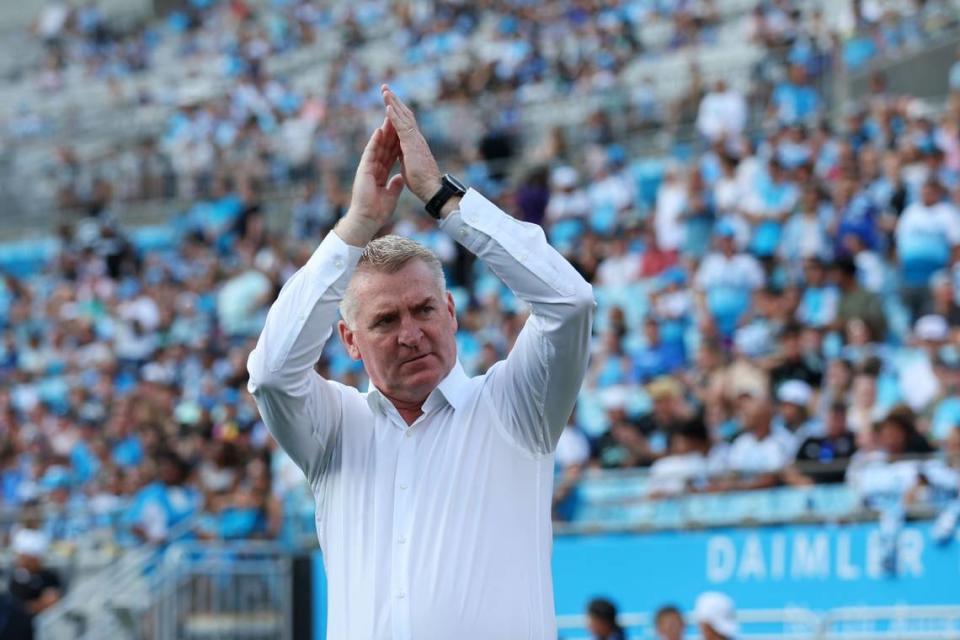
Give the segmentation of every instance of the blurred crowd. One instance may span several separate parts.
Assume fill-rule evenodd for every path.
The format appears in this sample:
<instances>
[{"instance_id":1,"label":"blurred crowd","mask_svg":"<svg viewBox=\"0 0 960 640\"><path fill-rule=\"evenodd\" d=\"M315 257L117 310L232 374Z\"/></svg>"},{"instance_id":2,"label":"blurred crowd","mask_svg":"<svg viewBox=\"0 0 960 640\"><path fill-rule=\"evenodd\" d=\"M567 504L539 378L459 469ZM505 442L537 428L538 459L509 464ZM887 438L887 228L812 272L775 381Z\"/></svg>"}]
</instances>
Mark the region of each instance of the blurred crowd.
<instances>
[{"instance_id":1,"label":"blurred crowd","mask_svg":"<svg viewBox=\"0 0 960 640\"><path fill-rule=\"evenodd\" d=\"M846 481L871 504L946 504L957 496L960 466L960 66L951 73L953 92L943 106L892 93L877 75L868 96L847 108L839 125L827 124L827 100L818 83L837 53L852 56L818 13L784 0L761 2L749 17L747 38L771 50L749 87L696 84L674 104L662 104L642 83L630 90L629 131L668 130L684 117L695 127L696 141L663 158L637 157L603 110L576 129L548 129L543 138L516 145L516 106L535 98L569 100L619 85L618 70L635 58L711 41L719 27L718 2L432 3L362 3L338 12L307 2L275 2L258 11L240 1L194 3L166 23L119 33L107 28L94 3L40 18L36 30L48 51L49 72L82 64L97 78L150 70L152 41L173 31L183 56L221 56L230 89L215 98L181 98L163 133L93 164L62 146L54 167L60 204L81 211L76 221L59 229L51 259L41 267L0 277L0 505L35 524L19 525L68 550L87 532L105 527L120 531L119 543L163 542L186 521L199 537L218 539L280 536L286 499L303 488L300 474L269 436L246 389L246 362L271 301L349 204L345 184L383 79L404 96L430 87L439 109L469 111L475 95L494 99L499 120L473 132L478 119L434 120L431 101L418 114L455 173L518 217L543 226L550 239L594 285L599 307L590 369L576 410L558 446L558 505L570 496L585 468L649 468L652 500L692 491L710 492ZM403 205L391 231L418 239L441 257L459 310L459 355L469 373L481 373L508 352L528 313L507 289L413 206ZM931 0L901 13L880 10L885 3L862 1L853 32L883 51L900 51L957 19ZM321 28L338 31L345 43L323 85L310 93L267 71L271 57L318 39ZM127 200L175 195L190 201L157 238L134 234L121 223ZM390 33L402 55L382 79L351 52L386 15L403 27ZM316 366L319 374L364 388L364 372L334 339ZM274 185L298 183L285 229L267 223L268 198ZM664 51L650 51L634 35L637 23L657 19L673 30ZM465 50L469 72L449 73L437 60Z\"/></svg>"},{"instance_id":2,"label":"blurred crowd","mask_svg":"<svg viewBox=\"0 0 960 640\"><path fill-rule=\"evenodd\" d=\"M574 475L584 466L611 468L650 466L652 499L690 491L738 490L845 480L872 506L903 501L942 505L955 499L960 481L960 386L960 306L960 94L953 93L941 112L919 101L889 94L879 82L871 95L848 111L840 126L831 128L816 118L816 99L799 101L814 106L800 121L783 120L757 137L741 134L742 108L720 87L700 101L701 145L688 159L667 161L646 215L635 215L636 168L601 156L592 175L582 180L572 166L555 168L545 217L552 236L596 285L601 311L594 356L577 415L560 446Z\"/></svg>"},{"instance_id":3,"label":"blurred crowd","mask_svg":"<svg viewBox=\"0 0 960 640\"><path fill-rule=\"evenodd\" d=\"M242 1L192 0L161 22L112 24L93 0L74 6L59 1L48 4L33 27L45 50L41 69L30 70L42 89L55 97L66 81L106 83L112 96L101 112L130 120L132 112L157 104L166 108L163 127L83 151L68 142L53 147L43 170L59 206L79 210L100 208L106 191L119 202L207 197L248 184L277 191L301 182L345 183L344 158L355 156L379 108L378 84L386 80L404 99L431 106L422 126L447 160L497 183L522 144L530 148L520 160L553 160L558 153L576 155L579 142L602 142L647 131L674 132L695 119L702 94L713 91L696 62L665 86L637 68L685 50L709 51L752 45L768 50L753 65L740 107L721 97L708 112L740 109L744 127L749 105L757 118L797 122L819 107L815 87L839 58L852 70L879 56L902 53L951 28L958 22L949 0L914 2L862 1L829 13L791 0L763 0L751 11L726 15L721 1L597 0L541 4L512 1L328 4L302 0L279 0L256 6ZM602 95L619 101L616 115L600 108L576 123L577 141L553 135L541 143L527 135L532 107L558 100L573 101ZM15 140L57 131L55 124L32 112L28 103L17 103L7 122L7 135ZM296 72L278 71L272 62L321 45L336 40L340 46L314 63L305 83ZM709 112L700 125L714 128Z\"/></svg>"}]
</instances>

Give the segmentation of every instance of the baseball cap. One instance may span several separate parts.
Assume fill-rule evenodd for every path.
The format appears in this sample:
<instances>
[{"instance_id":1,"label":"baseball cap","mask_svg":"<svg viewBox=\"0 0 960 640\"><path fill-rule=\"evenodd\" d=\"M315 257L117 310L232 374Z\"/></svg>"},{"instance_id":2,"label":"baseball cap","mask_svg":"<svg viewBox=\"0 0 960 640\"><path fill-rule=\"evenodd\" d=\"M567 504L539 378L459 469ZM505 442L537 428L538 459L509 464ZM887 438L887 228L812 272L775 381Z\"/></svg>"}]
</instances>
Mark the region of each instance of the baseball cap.
<instances>
[{"instance_id":1,"label":"baseball cap","mask_svg":"<svg viewBox=\"0 0 960 640\"><path fill-rule=\"evenodd\" d=\"M937 315L925 315L918 319L915 325L914 330L915 335L919 340L941 342L947 340L949 332L949 328L947 322L943 316Z\"/></svg>"},{"instance_id":2,"label":"baseball cap","mask_svg":"<svg viewBox=\"0 0 960 640\"><path fill-rule=\"evenodd\" d=\"M714 235L725 238L735 237L736 233L736 230L733 224L727 220L720 220L714 227Z\"/></svg>"},{"instance_id":3,"label":"baseball cap","mask_svg":"<svg viewBox=\"0 0 960 640\"><path fill-rule=\"evenodd\" d=\"M15 554L35 557L40 558L46 554L49 547L49 539L47 535L40 531L32 529L20 529L13 537L11 544L12 549Z\"/></svg>"},{"instance_id":4,"label":"baseball cap","mask_svg":"<svg viewBox=\"0 0 960 640\"><path fill-rule=\"evenodd\" d=\"M785 381L781 384L777 391L777 399L781 402L793 404L804 407L808 405L812 396L812 390L809 384L801 380L793 379Z\"/></svg>"},{"instance_id":5,"label":"baseball cap","mask_svg":"<svg viewBox=\"0 0 960 640\"><path fill-rule=\"evenodd\" d=\"M705 592L698 597L695 604L693 615L695 621L700 624L705 624L721 635L727 638L734 638L738 632L739 626L737 622L734 601L728 596L719 592Z\"/></svg>"}]
</instances>

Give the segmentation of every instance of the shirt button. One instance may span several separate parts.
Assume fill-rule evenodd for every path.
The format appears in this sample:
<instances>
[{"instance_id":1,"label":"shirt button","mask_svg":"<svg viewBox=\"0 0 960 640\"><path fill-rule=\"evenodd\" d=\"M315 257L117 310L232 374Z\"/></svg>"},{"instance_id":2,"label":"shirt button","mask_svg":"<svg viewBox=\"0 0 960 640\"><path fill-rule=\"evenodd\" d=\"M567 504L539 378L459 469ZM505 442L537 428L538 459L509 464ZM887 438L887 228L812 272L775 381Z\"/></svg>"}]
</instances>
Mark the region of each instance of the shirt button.
<instances>
[{"instance_id":1,"label":"shirt button","mask_svg":"<svg viewBox=\"0 0 960 640\"><path fill-rule=\"evenodd\" d=\"M405 490L407 489L407 485L405 484L400 484L399 487L401 490Z\"/></svg>"},{"instance_id":2,"label":"shirt button","mask_svg":"<svg viewBox=\"0 0 960 640\"><path fill-rule=\"evenodd\" d=\"M344 267L344 262L341 258L337 258L334 262L335 266L339 269Z\"/></svg>"},{"instance_id":3,"label":"shirt button","mask_svg":"<svg viewBox=\"0 0 960 640\"><path fill-rule=\"evenodd\" d=\"M398 539L398 541L401 545L402 544L406 543L407 540L406 537L401 535Z\"/></svg>"},{"instance_id":4,"label":"shirt button","mask_svg":"<svg viewBox=\"0 0 960 640\"><path fill-rule=\"evenodd\" d=\"M461 236L465 236L468 235L469 231L466 227L461 227L459 231L459 232Z\"/></svg>"},{"instance_id":5,"label":"shirt button","mask_svg":"<svg viewBox=\"0 0 960 640\"><path fill-rule=\"evenodd\" d=\"M408 438L412 437L413 435L412 429L407 429L405 433L405 436Z\"/></svg>"},{"instance_id":6,"label":"shirt button","mask_svg":"<svg viewBox=\"0 0 960 640\"><path fill-rule=\"evenodd\" d=\"M397 593L397 599L404 599L406 594L405 593L404 591L401 591Z\"/></svg>"}]
</instances>

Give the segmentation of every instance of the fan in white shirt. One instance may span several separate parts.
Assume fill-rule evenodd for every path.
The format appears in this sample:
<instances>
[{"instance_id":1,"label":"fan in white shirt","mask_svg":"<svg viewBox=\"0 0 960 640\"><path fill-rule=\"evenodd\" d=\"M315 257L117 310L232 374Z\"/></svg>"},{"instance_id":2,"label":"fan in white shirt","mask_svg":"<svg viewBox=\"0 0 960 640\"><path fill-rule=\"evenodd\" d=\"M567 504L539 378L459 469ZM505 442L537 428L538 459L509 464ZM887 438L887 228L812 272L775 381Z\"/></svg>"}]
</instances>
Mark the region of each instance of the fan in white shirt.
<instances>
[{"instance_id":1,"label":"fan in white shirt","mask_svg":"<svg viewBox=\"0 0 960 640\"><path fill-rule=\"evenodd\" d=\"M459 197L455 184L441 174L411 111L384 85L387 119L371 138L360 161L349 210L301 270L288 281L270 311L260 338L249 359L250 389L272 434L305 474L315 496L317 528L328 582L328 638L423 639L556 638L556 626L550 564L552 533L550 517L555 449L586 371L594 303L591 286L547 243L540 227L515 220L471 189ZM476 255L531 308L531 314L507 358L471 379L457 361L455 308L436 257L421 245L397 235L371 240L390 219L404 184L425 203L449 193L439 212L440 228ZM338 304L343 318L336 326L350 357L362 360L371 384L367 393L320 377L313 369L336 321ZM403 175L388 176L399 159Z\"/></svg>"},{"instance_id":2,"label":"fan in white shirt","mask_svg":"<svg viewBox=\"0 0 960 640\"><path fill-rule=\"evenodd\" d=\"M729 450L728 463L730 471L738 475L729 488L742 489L764 488L774 486L779 482L779 474L792 460L793 443L791 438L773 430L772 425L773 412L769 400L765 398L751 398L747 407L744 418L744 431L734 441Z\"/></svg>"},{"instance_id":3,"label":"fan in white shirt","mask_svg":"<svg viewBox=\"0 0 960 640\"><path fill-rule=\"evenodd\" d=\"M712 143L727 138L735 138L741 134L745 125L747 116L747 102L741 93L728 87L725 81L721 79L716 82L713 90L705 95L700 103L696 122L697 130Z\"/></svg>"}]
</instances>

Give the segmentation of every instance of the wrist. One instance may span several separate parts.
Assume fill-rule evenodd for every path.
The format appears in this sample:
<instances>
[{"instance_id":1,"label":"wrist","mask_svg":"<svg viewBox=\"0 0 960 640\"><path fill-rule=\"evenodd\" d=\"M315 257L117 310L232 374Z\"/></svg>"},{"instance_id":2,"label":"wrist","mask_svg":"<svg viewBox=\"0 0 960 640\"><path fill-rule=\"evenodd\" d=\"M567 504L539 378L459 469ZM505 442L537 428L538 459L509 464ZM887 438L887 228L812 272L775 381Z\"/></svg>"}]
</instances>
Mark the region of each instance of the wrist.
<instances>
[{"instance_id":1,"label":"wrist","mask_svg":"<svg viewBox=\"0 0 960 640\"><path fill-rule=\"evenodd\" d=\"M460 196L453 196L446 202L440 210L440 218L441 220L446 218L454 211L458 210L459 208L462 197Z\"/></svg>"},{"instance_id":2,"label":"wrist","mask_svg":"<svg viewBox=\"0 0 960 640\"><path fill-rule=\"evenodd\" d=\"M356 247L364 247L377 233L380 229L380 225L375 221L352 212L352 210L348 210L347 214L336 223L334 230L341 239L347 244Z\"/></svg>"},{"instance_id":3,"label":"wrist","mask_svg":"<svg viewBox=\"0 0 960 640\"><path fill-rule=\"evenodd\" d=\"M442 188L442 177L438 175L435 179L431 179L425 186L422 193L418 196L425 206Z\"/></svg>"}]
</instances>

